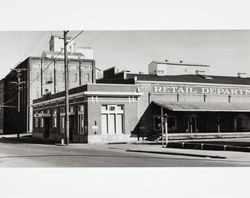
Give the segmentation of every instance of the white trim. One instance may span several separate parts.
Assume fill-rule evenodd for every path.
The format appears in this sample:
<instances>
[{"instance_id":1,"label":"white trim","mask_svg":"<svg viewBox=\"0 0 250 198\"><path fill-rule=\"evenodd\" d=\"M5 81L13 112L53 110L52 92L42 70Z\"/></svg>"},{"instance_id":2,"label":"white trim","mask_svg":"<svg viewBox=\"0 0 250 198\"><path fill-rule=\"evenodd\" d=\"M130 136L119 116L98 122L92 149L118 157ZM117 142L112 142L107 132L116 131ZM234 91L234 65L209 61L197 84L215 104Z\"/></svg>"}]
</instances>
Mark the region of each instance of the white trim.
<instances>
[{"instance_id":1,"label":"white trim","mask_svg":"<svg viewBox=\"0 0 250 198\"><path fill-rule=\"evenodd\" d=\"M93 85L102 86L103 85L108 86L112 86L116 85L120 86L124 86L137 88L137 85L135 84L129 84L115 83L97 83ZM94 84L90 83L88 83L86 84L91 86Z\"/></svg>"},{"instance_id":2,"label":"white trim","mask_svg":"<svg viewBox=\"0 0 250 198\"><path fill-rule=\"evenodd\" d=\"M145 84L145 83L153 85L154 84L178 84L187 85L185 84L190 85L197 85L197 86L199 85L208 86L206 85L210 86L208 85L212 86L210 85L221 86L225 86L232 87L230 86L239 87L249 87L250 89L250 85L234 84L226 84L210 83L203 83L187 82L183 82L167 81L140 81L139 79L138 83Z\"/></svg>"},{"instance_id":3,"label":"white trim","mask_svg":"<svg viewBox=\"0 0 250 198\"><path fill-rule=\"evenodd\" d=\"M84 92L77 93L75 94L71 94L69 97L69 99L71 99L77 96L81 96L82 94L83 98L85 96L129 96L127 97L132 96L139 96L143 95L143 93L131 92L109 92L93 91L86 91ZM60 97L59 97L52 99L39 102L36 103L31 106L43 105L42 104L50 103L56 101L62 100L66 97L64 96Z\"/></svg>"},{"instance_id":4,"label":"white trim","mask_svg":"<svg viewBox=\"0 0 250 198\"><path fill-rule=\"evenodd\" d=\"M59 100L64 100L65 98L65 96L60 96L62 97L59 97L43 101L35 103L34 102L32 106L35 106L47 103L50 103L55 101L60 102ZM73 98L77 96L81 96L84 97L84 92L82 92L78 93L69 95L69 99Z\"/></svg>"},{"instance_id":5,"label":"white trim","mask_svg":"<svg viewBox=\"0 0 250 198\"><path fill-rule=\"evenodd\" d=\"M94 91L86 91L83 93L87 96L139 96L143 95L143 93L133 92L110 92Z\"/></svg>"}]
</instances>

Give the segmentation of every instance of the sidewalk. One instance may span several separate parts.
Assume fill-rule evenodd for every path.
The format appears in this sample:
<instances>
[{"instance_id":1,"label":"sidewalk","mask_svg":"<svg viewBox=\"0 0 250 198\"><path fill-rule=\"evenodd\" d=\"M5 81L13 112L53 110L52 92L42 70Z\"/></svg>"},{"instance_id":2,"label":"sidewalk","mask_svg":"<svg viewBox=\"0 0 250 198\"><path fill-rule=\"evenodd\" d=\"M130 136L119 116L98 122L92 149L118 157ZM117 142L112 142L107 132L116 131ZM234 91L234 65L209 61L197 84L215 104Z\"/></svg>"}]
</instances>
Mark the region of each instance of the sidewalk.
<instances>
[{"instance_id":1,"label":"sidewalk","mask_svg":"<svg viewBox=\"0 0 250 198\"><path fill-rule=\"evenodd\" d=\"M205 158L218 159L223 159L239 161L249 161L250 163L250 153L243 152L229 151L224 151L204 150L187 149L173 148L164 148L160 145L137 144L123 144L119 145L118 144L114 145L108 145L109 149L123 149L124 151L131 152L150 153L154 154L175 155L181 156Z\"/></svg>"}]
</instances>

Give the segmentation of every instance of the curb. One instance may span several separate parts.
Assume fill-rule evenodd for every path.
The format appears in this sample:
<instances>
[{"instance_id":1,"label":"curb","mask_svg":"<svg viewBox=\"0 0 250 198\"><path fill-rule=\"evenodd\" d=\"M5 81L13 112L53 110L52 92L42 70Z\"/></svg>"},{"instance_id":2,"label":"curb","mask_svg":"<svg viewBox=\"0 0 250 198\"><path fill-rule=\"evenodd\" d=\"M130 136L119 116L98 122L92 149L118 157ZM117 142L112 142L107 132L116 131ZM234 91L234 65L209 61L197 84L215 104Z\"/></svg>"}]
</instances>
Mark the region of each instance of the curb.
<instances>
[{"instance_id":1,"label":"curb","mask_svg":"<svg viewBox=\"0 0 250 198\"><path fill-rule=\"evenodd\" d=\"M233 146L225 143L226 144L218 144L206 143L184 142L180 142L176 143L172 142L173 143L168 143L168 147L171 148L191 149L198 150L210 150L227 151L231 151L246 152L250 152L250 147L237 146Z\"/></svg>"},{"instance_id":2,"label":"curb","mask_svg":"<svg viewBox=\"0 0 250 198\"><path fill-rule=\"evenodd\" d=\"M226 159L226 157L225 156L211 155L196 154L184 153L169 152L157 151L153 151L139 150L133 149L129 149L125 151L129 152L133 152L148 153L158 154L173 155L179 155L183 156L198 157L211 158L220 159Z\"/></svg>"}]
</instances>

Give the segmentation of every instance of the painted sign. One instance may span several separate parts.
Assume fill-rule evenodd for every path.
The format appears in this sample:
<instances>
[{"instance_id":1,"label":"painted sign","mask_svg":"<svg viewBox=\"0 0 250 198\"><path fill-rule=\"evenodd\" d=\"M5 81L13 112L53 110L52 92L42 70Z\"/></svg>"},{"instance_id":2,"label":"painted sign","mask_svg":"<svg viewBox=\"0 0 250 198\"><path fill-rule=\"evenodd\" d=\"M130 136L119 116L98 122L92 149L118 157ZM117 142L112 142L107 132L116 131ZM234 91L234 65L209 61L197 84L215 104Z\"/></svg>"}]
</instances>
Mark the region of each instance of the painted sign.
<instances>
[{"instance_id":1,"label":"painted sign","mask_svg":"<svg viewBox=\"0 0 250 198\"><path fill-rule=\"evenodd\" d=\"M200 86L180 85L171 85L167 84L169 85L153 85L153 93L156 94L176 94L193 94L212 95L250 95L250 88L248 89L249 88L230 87L224 87Z\"/></svg>"}]
</instances>

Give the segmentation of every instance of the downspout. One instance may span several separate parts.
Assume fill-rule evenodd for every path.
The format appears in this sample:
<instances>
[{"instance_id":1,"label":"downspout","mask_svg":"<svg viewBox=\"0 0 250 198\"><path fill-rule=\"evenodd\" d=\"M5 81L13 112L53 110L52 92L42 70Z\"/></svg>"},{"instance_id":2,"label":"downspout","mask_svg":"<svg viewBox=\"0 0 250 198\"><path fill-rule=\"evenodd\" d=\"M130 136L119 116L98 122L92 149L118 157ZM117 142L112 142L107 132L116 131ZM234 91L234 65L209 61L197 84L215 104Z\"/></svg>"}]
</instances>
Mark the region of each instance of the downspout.
<instances>
[{"instance_id":1,"label":"downspout","mask_svg":"<svg viewBox=\"0 0 250 198\"><path fill-rule=\"evenodd\" d=\"M93 60L92 65L92 83L96 83L96 71L95 64L95 60Z\"/></svg>"}]
</instances>

